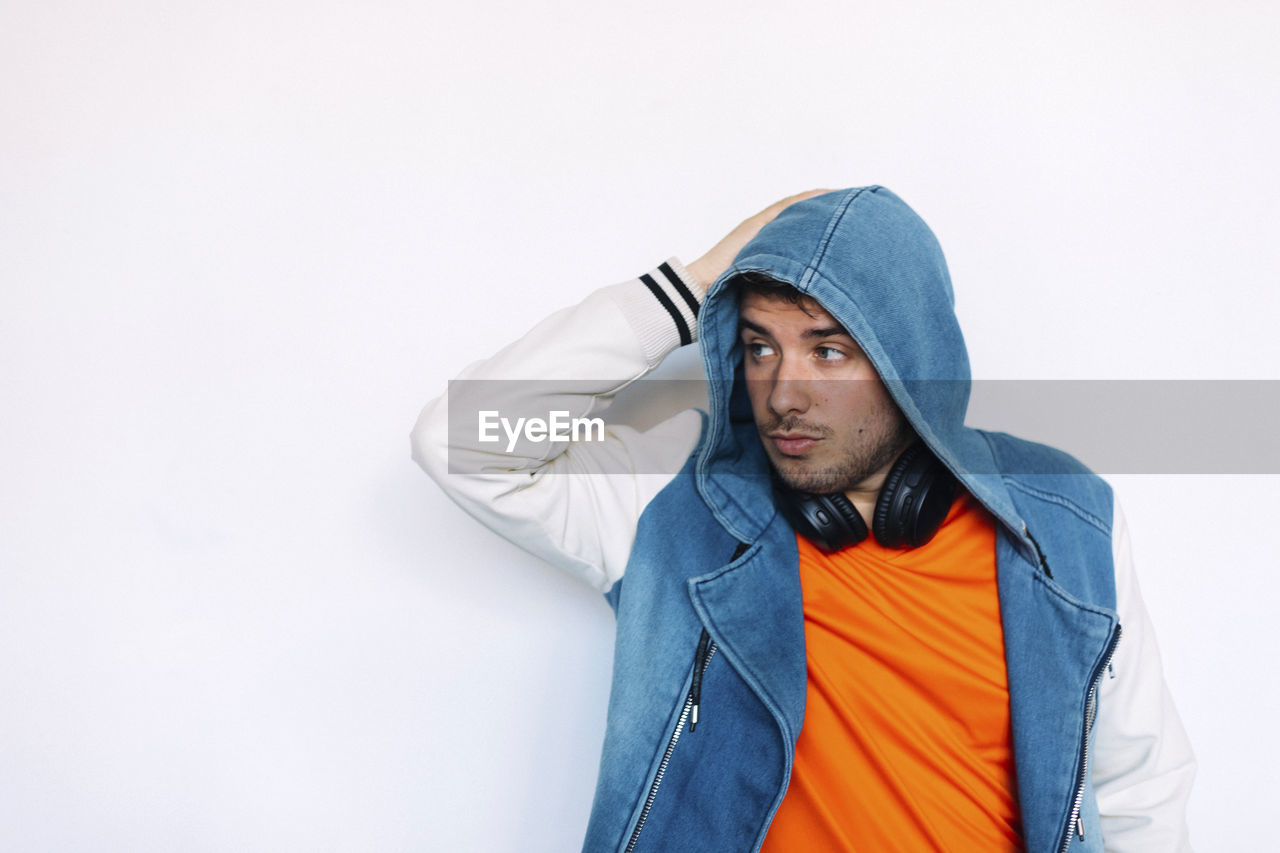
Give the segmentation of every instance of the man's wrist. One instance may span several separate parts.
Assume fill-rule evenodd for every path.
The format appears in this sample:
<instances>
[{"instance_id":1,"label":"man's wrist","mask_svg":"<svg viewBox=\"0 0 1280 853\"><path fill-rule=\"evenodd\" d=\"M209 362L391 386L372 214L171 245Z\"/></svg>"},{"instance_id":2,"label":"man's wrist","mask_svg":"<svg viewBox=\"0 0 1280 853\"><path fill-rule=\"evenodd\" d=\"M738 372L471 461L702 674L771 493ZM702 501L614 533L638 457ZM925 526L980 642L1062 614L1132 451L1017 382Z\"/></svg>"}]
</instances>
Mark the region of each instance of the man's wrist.
<instances>
[{"instance_id":1,"label":"man's wrist","mask_svg":"<svg viewBox=\"0 0 1280 853\"><path fill-rule=\"evenodd\" d=\"M700 281L673 256L655 268L635 279L605 289L621 310L639 339L646 360L651 367L655 366L673 350L697 340L697 315L705 290Z\"/></svg>"},{"instance_id":2,"label":"man's wrist","mask_svg":"<svg viewBox=\"0 0 1280 853\"><path fill-rule=\"evenodd\" d=\"M699 284L703 294L717 276L711 275L704 257L698 259L686 265L684 269L689 275L693 279Z\"/></svg>"}]
</instances>

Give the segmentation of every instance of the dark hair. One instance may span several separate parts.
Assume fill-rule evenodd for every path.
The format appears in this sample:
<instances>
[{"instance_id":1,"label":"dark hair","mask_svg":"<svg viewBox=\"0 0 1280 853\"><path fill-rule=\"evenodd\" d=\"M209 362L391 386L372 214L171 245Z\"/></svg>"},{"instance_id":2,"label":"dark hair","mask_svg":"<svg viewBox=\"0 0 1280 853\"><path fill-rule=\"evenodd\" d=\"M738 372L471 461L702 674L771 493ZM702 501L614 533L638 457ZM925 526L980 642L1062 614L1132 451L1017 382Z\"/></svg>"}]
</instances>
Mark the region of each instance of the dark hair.
<instances>
[{"instance_id":1,"label":"dark hair","mask_svg":"<svg viewBox=\"0 0 1280 853\"><path fill-rule=\"evenodd\" d=\"M766 298L783 300L798 307L808 315L811 305L821 308L820 304L811 296L803 293L790 284L776 279L763 272L749 271L738 274L732 278L731 283L738 288L740 299L743 294L755 294Z\"/></svg>"}]
</instances>

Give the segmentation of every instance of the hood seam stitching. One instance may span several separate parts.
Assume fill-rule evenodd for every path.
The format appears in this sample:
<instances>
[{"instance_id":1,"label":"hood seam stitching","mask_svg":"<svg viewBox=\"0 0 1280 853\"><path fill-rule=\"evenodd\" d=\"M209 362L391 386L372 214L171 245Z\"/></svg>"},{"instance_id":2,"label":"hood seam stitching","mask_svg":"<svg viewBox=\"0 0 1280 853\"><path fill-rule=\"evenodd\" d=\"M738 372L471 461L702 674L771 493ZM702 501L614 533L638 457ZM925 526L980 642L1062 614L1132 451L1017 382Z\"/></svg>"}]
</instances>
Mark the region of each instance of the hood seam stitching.
<instances>
[{"instance_id":1,"label":"hood seam stitching","mask_svg":"<svg viewBox=\"0 0 1280 853\"><path fill-rule=\"evenodd\" d=\"M828 226L820 241L815 255L811 257L797 287L803 290L816 273L825 255L836 230L854 201L867 191L873 191L878 187L863 187L858 189L842 203L840 207L828 222Z\"/></svg>"}]
</instances>

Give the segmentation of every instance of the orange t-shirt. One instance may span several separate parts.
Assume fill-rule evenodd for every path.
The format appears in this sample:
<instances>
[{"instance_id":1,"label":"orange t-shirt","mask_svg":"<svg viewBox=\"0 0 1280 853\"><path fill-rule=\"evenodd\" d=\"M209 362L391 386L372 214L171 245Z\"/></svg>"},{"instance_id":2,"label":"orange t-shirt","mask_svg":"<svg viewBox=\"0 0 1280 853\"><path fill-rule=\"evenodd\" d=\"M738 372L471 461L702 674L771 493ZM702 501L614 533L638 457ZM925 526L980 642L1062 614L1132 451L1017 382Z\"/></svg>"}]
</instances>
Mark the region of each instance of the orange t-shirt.
<instances>
[{"instance_id":1,"label":"orange t-shirt","mask_svg":"<svg viewBox=\"0 0 1280 853\"><path fill-rule=\"evenodd\" d=\"M912 550L885 549L872 538L828 556L798 536L808 672L806 708L789 788L769 831L762 853L797 851L1014 851L1023 849L1013 766L1007 679L995 573L995 527L990 516L967 492L955 501L941 529L926 547Z\"/></svg>"}]
</instances>

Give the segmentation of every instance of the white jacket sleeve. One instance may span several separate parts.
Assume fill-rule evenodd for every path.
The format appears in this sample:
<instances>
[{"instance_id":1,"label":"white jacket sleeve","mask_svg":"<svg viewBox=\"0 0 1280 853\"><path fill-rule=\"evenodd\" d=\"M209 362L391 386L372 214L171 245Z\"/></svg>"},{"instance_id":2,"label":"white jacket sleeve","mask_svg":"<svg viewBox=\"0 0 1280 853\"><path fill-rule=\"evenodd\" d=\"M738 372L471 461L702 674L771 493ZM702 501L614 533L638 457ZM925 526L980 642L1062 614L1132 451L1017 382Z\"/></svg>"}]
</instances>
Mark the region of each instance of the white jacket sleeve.
<instances>
[{"instance_id":1,"label":"white jacket sleeve","mask_svg":"<svg viewBox=\"0 0 1280 853\"><path fill-rule=\"evenodd\" d=\"M642 510L682 467L700 436L702 417L695 409L680 412L644 432L618 425L580 431L577 441L530 440L526 431L507 432L498 419L514 426L522 418L548 419L554 411L564 420L597 418L625 386L648 373L678 346L692 342L696 335L696 311L706 291L673 257L644 276L593 292L582 303L555 313L489 359L469 365L443 395L425 406L411 435L414 460L468 513L522 548L606 591L622 576ZM490 412L485 439L481 441L480 412Z\"/></svg>"},{"instance_id":2,"label":"white jacket sleeve","mask_svg":"<svg viewBox=\"0 0 1280 853\"><path fill-rule=\"evenodd\" d=\"M1095 733L1095 757L1093 779L1106 851L1117 853L1187 853L1191 850L1186 822L1186 807L1196 766L1191 746L1164 680L1161 659L1152 626L1141 597L1133 565L1127 524L1117 501L1112 531L1116 579L1117 607L1123 632L1108 672L1102 677Z\"/></svg>"}]
</instances>

